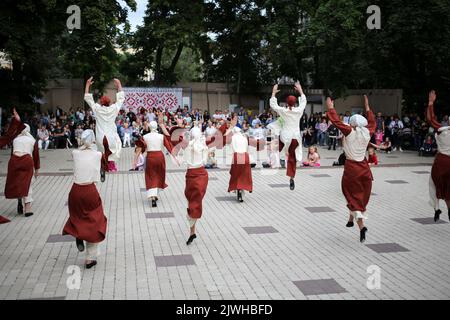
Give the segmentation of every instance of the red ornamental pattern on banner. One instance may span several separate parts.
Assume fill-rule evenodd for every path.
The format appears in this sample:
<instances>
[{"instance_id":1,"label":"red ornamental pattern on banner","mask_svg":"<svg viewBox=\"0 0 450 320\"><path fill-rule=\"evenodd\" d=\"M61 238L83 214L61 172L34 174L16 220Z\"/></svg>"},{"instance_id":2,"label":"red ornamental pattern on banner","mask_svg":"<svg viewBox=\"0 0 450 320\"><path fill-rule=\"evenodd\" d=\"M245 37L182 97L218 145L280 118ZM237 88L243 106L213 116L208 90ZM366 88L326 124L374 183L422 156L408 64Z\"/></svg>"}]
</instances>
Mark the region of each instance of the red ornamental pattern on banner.
<instances>
[{"instance_id":1,"label":"red ornamental pattern on banner","mask_svg":"<svg viewBox=\"0 0 450 320\"><path fill-rule=\"evenodd\" d=\"M138 113L143 108L150 110L154 108L161 110L175 111L178 107L182 107L183 100L182 95L182 88L124 88L125 96L125 100L124 105L125 109Z\"/></svg>"}]
</instances>

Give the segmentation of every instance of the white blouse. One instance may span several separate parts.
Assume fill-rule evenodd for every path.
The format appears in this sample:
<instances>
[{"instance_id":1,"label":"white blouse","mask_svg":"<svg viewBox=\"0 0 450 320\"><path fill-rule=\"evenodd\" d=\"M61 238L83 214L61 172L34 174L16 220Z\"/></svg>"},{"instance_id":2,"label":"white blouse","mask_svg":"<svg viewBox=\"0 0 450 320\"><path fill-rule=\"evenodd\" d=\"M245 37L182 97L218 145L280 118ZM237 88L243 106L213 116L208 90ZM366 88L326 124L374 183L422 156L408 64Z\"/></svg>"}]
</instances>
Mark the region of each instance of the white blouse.
<instances>
[{"instance_id":1,"label":"white blouse","mask_svg":"<svg viewBox=\"0 0 450 320\"><path fill-rule=\"evenodd\" d=\"M235 153L247 153L248 151L248 141L247 137L242 134L238 133L234 133L232 137L231 144L232 152Z\"/></svg>"},{"instance_id":2,"label":"white blouse","mask_svg":"<svg viewBox=\"0 0 450 320\"><path fill-rule=\"evenodd\" d=\"M191 141L184 151L183 158L183 162L187 165L188 169L198 168L202 167L207 164L208 156L208 152L209 154L208 148L203 138L199 141L195 143L197 143L195 150Z\"/></svg>"},{"instance_id":3,"label":"white blouse","mask_svg":"<svg viewBox=\"0 0 450 320\"><path fill-rule=\"evenodd\" d=\"M438 152L445 155L450 156L450 127L446 126L448 127L443 127L439 128L440 134L436 134L436 140L438 148Z\"/></svg>"},{"instance_id":4,"label":"white blouse","mask_svg":"<svg viewBox=\"0 0 450 320\"><path fill-rule=\"evenodd\" d=\"M356 161L361 162L366 158L366 153L367 147L370 141L370 131L366 128L358 128L354 129L353 128L351 133L343 138L343 148L345 152L347 159Z\"/></svg>"},{"instance_id":5,"label":"white blouse","mask_svg":"<svg viewBox=\"0 0 450 320\"><path fill-rule=\"evenodd\" d=\"M163 135L156 132L151 132L147 134L143 137L147 147L146 151L162 151L164 147L164 137Z\"/></svg>"},{"instance_id":6,"label":"white blouse","mask_svg":"<svg viewBox=\"0 0 450 320\"><path fill-rule=\"evenodd\" d=\"M72 152L74 163L74 183L79 184L87 184L94 183L100 181L100 172L102 153L98 151L88 149L86 150L79 150L77 149Z\"/></svg>"},{"instance_id":7,"label":"white blouse","mask_svg":"<svg viewBox=\"0 0 450 320\"><path fill-rule=\"evenodd\" d=\"M21 135L21 136L16 137L13 141L13 152L19 152L24 154L28 154L32 156L36 140L28 136Z\"/></svg>"}]
</instances>

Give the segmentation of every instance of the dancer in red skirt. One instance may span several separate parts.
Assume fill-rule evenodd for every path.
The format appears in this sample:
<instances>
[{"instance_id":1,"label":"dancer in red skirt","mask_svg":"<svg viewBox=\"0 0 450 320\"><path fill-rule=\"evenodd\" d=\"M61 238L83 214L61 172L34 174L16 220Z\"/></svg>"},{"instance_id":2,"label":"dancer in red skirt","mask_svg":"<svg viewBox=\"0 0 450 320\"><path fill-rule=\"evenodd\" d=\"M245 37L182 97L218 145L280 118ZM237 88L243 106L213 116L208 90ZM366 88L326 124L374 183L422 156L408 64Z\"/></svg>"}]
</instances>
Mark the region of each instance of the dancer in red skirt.
<instances>
[{"instance_id":1,"label":"dancer in red skirt","mask_svg":"<svg viewBox=\"0 0 450 320\"><path fill-rule=\"evenodd\" d=\"M170 136L158 133L158 123L155 121L151 121L150 126L151 132L143 136L147 153L145 171L145 178L147 194L147 198L152 201L152 207L157 207L158 195L158 191L165 189L167 185L165 180L166 176L166 166L165 157L163 151L164 147L170 152L172 152L173 146L170 140ZM158 119L162 120L161 114Z\"/></svg>"},{"instance_id":2,"label":"dancer in red skirt","mask_svg":"<svg viewBox=\"0 0 450 320\"><path fill-rule=\"evenodd\" d=\"M71 235L76 238L76 246L81 253L85 248L84 241L86 241L86 247L87 255L85 263L86 268L89 269L97 264L98 244L105 239L107 227L107 219L103 211L102 201L95 185L96 182L100 181L100 169L102 156L101 152L96 151L94 146L95 136L93 130L85 130L81 136L82 146L77 150L73 150L74 170L74 182L68 198L69 218L63 230L63 235Z\"/></svg>"},{"instance_id":3,"label":"dancer in red skirt","mask_svg":"<svg viewBox=\"0 0 450 320\"><path fill-rule=\"evenodd\" d=\"M119 159L122 146L120 138L117 132L116 122L115 122L125 99L125 95L120 80L114 78L114 82L117 89L116 99L116 103L112 104L110 98L106 96L102 96L99 101L99 103L95 103L93 96L90 92L90 88L94 82L92 77L86 81L84 100L89 106L95 114L96 124L96 143L98 148L103 154L102 158L101 177L101 181L105 182L105 172L113 171L117 171L116 163Z\"/></svg>"},{"instance_id":4,"label":"dancer in red skirt","mask_svg":"<svg viewBox=\"0 0 450 320\"><path fill-rule=\"evenodd\" d=\"M354 227L354 219L356 219L360 230L360 242L366 241L366 232L369 230L364 226L364 221L367 217L366 208L370 198L373 178L366 156L367 147L370 141L371 136L374 134L376 126L375 118L373 113L370 109L368 97L364 96L367 119L360 115L354 115L350 118L349 125L343 123L340 119L334 107L334 102L328 97L327 102L328 111L327 115L330 120L344 135L343 142L343 146L346 157L344 172L342 179L342 190L347 202L347 206L350 211L350 215L347 227Z\"/></svg>"},{"instance_id":5,"label":"dancer in red skirt","mask_svg":"<svg viewBox=\"0 0 450 320\"><path fill-rule=\"evenodd\" d=\"M294 179L296 174L297 162L301 162L302 158L302 140L299 123L306 107L307 101L306 97L299 82L297 82L294 88L300 95L299 106L296 108L297 100L296 96L289 96L287 99L287 108L279 107L276 96L280 91L277 84L273 87L272 96L270 100L270 105L273 110L279 114L280 118L279 120L268 125L268 127L272 132L279 133L280 135L279 149L281 153L280 155L281 159L287 159L287 176L290 177L290 189L295 190L295 184Z\"/></svg>"},{"instance_id":6,"label":"dancer in red skirt","mask_svg":"<svg viewBox=\"0 0 450 320\"><path fill-rule=\"evenodd\" d=\"M25 216L29 217L33 215L31 208L31 205L33 201L32 194L32 189L31 185L33 176L37 177L39 173L40 161L37 142L30 133L30 127L26 124L24 129L13 141L13 154L12 154L8 164L8 171L5 188L5 199L18 199L18 213L22 215L25 211ZM25 204L25 210L23 209L22 199Z\"/></svg>"},{"instance_id":7,"label":"dancer in red skirt","mask_svg":"<svg viewBox=\"0 0 450 320\"><path fill-rule=\"evenodd\" d=\"M248 137L243 136L241 129L238 127L234 127L232 131L233 131L233 135L231 141L231 146L233 155L233 159L230 171L230 178L228 192L237 191L237 198L239 202L243 202L243 197L244 191L252 192L253 190L252 177L250 159L248 151L249 146Z\"/></svg>"},{"instance_id":8,"label":"dancer in red skirt","mask_svg":"<svg viewBox=\"0 0 450 320\"><path fill-rule=\"evenodd\" d=\"M208 173L205 168L208 157L208 146L200 128L198 127L193 127L189 132L189 140L188 144L183 141L179 144L186 147L184 147L183 161L187 166L186 176L185 195L188 203L187 216L190 228L190 235L186 244L189 245L196 239L196 222L202 217L203 209L202 202L207 190L208 182ZM169 134L162 120L158 118L160 126L165 136ZM175 157L180 149L178 148L173 148L172 153Z\"/></svg>"},{"instance_id":9,"label":"dancer in red skirt","mask_svg":"<svg viewBox=\"0 0 450 320\"><path fill-rule=\"evenodd\" d=\"M429 100L427 112L427 119L429 123L436 131L435 139L438 147L438 151L433 166L429 182L430 198L430 203L433 207L435 211L434 221L438 221L442 212L439 207L439 200L444 200L447 204L449 220L450 218L450 126L442 126L437 120L434 113L434 104L436 100L436 95L435 91L431 91L429 95Z\"/></svg>"},{"instance_id":10,"label":"dancer in red skirt","mask_svg":"<svg viewBox=\"0 0 450 320\"><path fill-rule=\"evenodd\" d=\"M8 145L25 129L25 125L21 122L20 117L16 111L17 110L13 109L13 113L14 117L13 117L11 122L5 135L0 137L0 148L2 148L7 145ZM0 224L4 224L10 222L10 220L0 215Z\"/></svg>"}]
</instances>

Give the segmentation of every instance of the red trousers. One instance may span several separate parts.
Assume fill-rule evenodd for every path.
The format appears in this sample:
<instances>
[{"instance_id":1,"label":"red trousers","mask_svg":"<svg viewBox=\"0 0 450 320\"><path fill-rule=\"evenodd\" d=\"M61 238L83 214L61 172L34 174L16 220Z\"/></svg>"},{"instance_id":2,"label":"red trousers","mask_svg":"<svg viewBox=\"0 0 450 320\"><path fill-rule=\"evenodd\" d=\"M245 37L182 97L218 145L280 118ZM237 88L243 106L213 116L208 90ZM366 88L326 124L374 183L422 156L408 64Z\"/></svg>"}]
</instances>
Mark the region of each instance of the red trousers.
<instances>
[{"instance_id":1,"label":"red trousers","mask_svg":"<svg viewBox=\"0 0 450 320\"><path fill-rule=\"evenodd\" d=\"M286 175L292 178L296 177L297 161L295 153L296 148L299 146L297 139L292 139L291 142L288 152L288 160L286 164L287 169L287 173ZM280 139L279 144L279 151L281 152L285 145Z\"/></svg>"}]
</instances>

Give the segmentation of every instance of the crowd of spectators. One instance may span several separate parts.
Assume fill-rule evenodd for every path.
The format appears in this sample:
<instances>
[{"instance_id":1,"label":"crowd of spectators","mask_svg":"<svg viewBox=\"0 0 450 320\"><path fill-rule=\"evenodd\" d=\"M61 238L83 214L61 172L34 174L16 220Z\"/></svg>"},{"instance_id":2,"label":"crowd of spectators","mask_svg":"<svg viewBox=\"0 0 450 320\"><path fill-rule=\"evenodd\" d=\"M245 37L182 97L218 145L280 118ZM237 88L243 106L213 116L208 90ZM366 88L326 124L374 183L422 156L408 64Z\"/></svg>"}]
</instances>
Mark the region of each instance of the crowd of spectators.
<instances>
[{"instance_id":1,"label":"crowd of spectators","mask_svg":"<svg viewBox=\"0 0 450 320\"><path fill-rule=\"evenodd\" d=\"M36 138L41 149L56 148L70 148L79 146L81 134L85 129L95 129L95 115L91 110L77 109L70 109L67 113L59 107L53 112L36 113L32 115L24 114L23 118L25 122L30 124L31 132ZM371 142L373 147L388 152L402 151L406 149L419 151L423 154L435 152L436 146L434 139L433 130L427 123L425 118L416 114L408 113L401 118L396 115L388 116L378 113L376 117L377 128ZM300 121L299 126L303 136L303 147L317 146L335 150L342 147L342 134L326 117L325 113L315 113L309 116L305 113ZM164 121L169 128L173 126L188 128L194 123L200 123L207 137L215 135L219 127L227 120L231 119L232 114L228 111L218 110L211 114L207 111L202 112L198 109L189 110L187 106L172 112L163 112ZM122 141L124 147L134 147L134 142L142 136L150 132L149 123L158 117L157 109L148 110L144 109L136 112L122 110L116 120L118 133ZM236 113L238 120L238 125L245 134L256 139L266 139L272 135L267 125L276 120L276 115L268 110L259 114L240 108ZM342 122L348 123L351 115L349 111L340 115ZM443 125L449 125L449 116L444 116L441 120Z\"/></svg>"}]
</instances>

